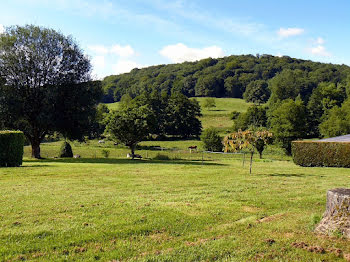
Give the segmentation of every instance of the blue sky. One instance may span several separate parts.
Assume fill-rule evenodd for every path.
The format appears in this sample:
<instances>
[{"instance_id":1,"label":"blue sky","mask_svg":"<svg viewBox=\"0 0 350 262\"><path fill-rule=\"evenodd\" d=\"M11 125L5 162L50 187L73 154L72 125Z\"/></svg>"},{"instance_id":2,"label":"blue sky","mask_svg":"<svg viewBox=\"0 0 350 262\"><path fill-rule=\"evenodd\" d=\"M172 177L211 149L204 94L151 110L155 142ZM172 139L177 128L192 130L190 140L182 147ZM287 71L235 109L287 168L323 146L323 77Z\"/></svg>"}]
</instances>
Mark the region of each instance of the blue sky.
<instances>
[{"instance_id":1,"label":"blue sky","mask_svg":"<svg viewBox=\"0 0 350 262\"><path fill-rule=\"evenodd\" d=\"M283 55L316 61L350 65L350 0L327 1L323 0L313 1L289 0L247 0L243 1L227 0L208 1L200 0L176 0L172 1L158 0L14 0L1 2L0 15L0 33L6 26L32 24L53 28L73 37L90 57L93 65L93 73L96 78L101 78L107 75L127 72L136 67L187 61L193 61L207 57L220 57L229 55L252 54L262 54Z\"/></svg>"}]
</instances>

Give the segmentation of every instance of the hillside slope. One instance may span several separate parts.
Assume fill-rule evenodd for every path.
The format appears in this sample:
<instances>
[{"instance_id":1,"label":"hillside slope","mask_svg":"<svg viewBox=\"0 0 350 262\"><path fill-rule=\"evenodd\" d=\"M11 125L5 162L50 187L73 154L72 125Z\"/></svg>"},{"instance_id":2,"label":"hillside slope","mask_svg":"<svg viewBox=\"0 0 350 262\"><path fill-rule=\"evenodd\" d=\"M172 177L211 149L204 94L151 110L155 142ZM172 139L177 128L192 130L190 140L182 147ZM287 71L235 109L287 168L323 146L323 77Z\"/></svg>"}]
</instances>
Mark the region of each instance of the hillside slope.
<instances>
[{"instance_id":1,"label":"hillside slope","mask_svg":"<svg viewBox=\"0 0 350 262\"><path fill-rule=\"evenodd\" d=\"M350 74L350 67L343 65L339 65L327 64L292 58L287 56L281 57L277 57L270 55L244 55L234 56L235 55L217 59L209 58L194 62L186 62L179 64L158 65L140 69L133 69L130 73L108 76L102 82L105 95L102 102L108 103L119 101L122 95L128 94L134 97L145 91L149 92L154 89L163 90L169 93L172 90L177 90L190 97L201 97L205 96L216 97L223 97L242 98L244 92L248 84L257 80L262 80L267 81L271 79L280 72L288 69L301 71L304 78L311 82L313 89L321 82L343 83Z\"/></svg>"}]
</instances>

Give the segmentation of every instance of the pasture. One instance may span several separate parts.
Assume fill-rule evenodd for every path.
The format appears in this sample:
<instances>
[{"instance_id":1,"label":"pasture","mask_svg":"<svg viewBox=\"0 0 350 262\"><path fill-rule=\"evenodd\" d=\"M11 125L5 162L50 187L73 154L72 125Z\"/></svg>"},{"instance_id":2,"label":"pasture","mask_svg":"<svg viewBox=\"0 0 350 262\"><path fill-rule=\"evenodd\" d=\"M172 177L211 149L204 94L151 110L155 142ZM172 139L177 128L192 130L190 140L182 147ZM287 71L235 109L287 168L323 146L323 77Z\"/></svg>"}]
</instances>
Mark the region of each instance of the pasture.
<instances>
[{"instance_id":1,"label":"pasture","mask_svg":"<svg viewBox=\"0 0 350 262\"><path fill-rule=\"evenodd\" d=\"M91 140L86 143L72 142L73 152L82 156L77 159L56 159L61 142L43 143L41 148L43 160L30 159L30 147L26 145L24 162L21 168L0 168L0 261L209 261L342 261L343 254L350 254L349 242L336 233L332 236L320 236L313 233L313 229L320 219L325 208L326 190L337 187L349 187L350 177L348 169L338 168L305 168L297 166L275 146L269 146L264 152L264 159L259 159L255 154L252 176L247 161L243 167L243 155L230 155L201 153L201 142L197 140L177 141L146 141L141 143L135 152L145 157L141 160L125 159L129 149L109 141L103 144ZM242 100L232 99L216 99L217 107L212 110L203 110L203 126L213 125L224 130L232 125L228 115L232 110L245 111L248 105ZM198 146L198 152L189 153L188 146ZM103 157L106 150L110 153L108 158ZM308 249L298 248L307 245Z\"/></svg>"},{"instance_id":2,"label":"pasture","mask_svg":"<svg viewBox=\"0 0 350 262\"><path fill-rule=\"evenodd\" d=\"M73 145L74 152L82 155L81 159L54 159L34 160L26 157L22 167L0 169L0 229L0 260L9 261L23 260L36 261L180 261L218 260L223 261L260 261L277 260L302 261L342 261L336 255L335 248L350 254L350 247L347 241L336 235L329 237L315 235L312 230L325 208L325 193L327 189L338 187L348 187L350 180L348 170L339 168L304 168L294 165L289 158L276 155L271 148L262 160L256 158L253 165L253 174L249 175L248 165L242 167L242 155L206 155L203 164L199 154L185 154L172 160L162 160L146 159L133 161L125 158L125 148L112 148L112 144L96 145ZM323 254L296 248L291 244L301 242L327 250ZM111 149L110 158L90 157L88 153L98 149ZM43 152L54 155L59 144L52 143L42 145ZM168 147L173 143L184 150L190 141L166 142ZM148 141L146 151L154 154L158 153ZM164 150L161 154L173 154ZM26 146L26 156L30 150Z\"/></svg>"}]
</instances>

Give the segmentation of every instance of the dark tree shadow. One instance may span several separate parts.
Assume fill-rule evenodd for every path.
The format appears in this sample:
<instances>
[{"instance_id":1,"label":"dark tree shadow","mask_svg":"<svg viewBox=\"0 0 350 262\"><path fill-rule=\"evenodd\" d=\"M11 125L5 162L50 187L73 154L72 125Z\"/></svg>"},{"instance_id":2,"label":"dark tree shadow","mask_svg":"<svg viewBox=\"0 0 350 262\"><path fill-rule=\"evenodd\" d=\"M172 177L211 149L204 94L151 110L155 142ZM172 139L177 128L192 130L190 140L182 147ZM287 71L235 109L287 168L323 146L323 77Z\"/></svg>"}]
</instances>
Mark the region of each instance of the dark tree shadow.
<instances>
[{"instance_id":1,"label":"dark tree shadow","mask_svg":"<svg viewBox=\"0 0 350 262\"><path fill-rule=\"evenodd\" d=\"M227 164L213 163L208 162L210 161L192 160L164 160L142 159L133 159L135 160L128 159L124 159L102 158L80 158L76 159L72 158L65 158L51 159L47 158L45 159L39 159L41 160L33 159L29 159L22 161L25 163L36 163L40 162L45 163L85 163L108 164L135 164L135 165L148 163L155 164L177 164L181 165L212 166L224 166ZM43 165L43 166L47 167L47 165ZM33 167L32 165L27 167Z\"/></svg>"},{"instance_id":2,"label":"dark tree shadow","mask_svg":"<svg viewBox=\"0 0 350 262\"><path fill-rule=\"evenodd\" d=\"M307 177L314 176L316 175L308 174L293 174L295 173L291 174L276 173L274 174L268 174L268 176L275 177L301 177L305 178Z\"/></svg>"}]
</instances>

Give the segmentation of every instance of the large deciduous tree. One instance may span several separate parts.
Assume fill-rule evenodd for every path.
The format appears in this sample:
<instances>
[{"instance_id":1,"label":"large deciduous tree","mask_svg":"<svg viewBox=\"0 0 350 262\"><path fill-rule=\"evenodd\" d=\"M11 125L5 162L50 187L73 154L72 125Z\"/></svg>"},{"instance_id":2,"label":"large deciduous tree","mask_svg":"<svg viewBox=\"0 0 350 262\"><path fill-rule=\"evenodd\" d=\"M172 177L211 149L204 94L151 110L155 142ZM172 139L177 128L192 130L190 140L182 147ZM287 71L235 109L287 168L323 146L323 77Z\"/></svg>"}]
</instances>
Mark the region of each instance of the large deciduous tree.
<instances>
[{"instance_id":1,"label":"large deciduous tree","mask_svg":"<svg viewBox=\"0 0 350 262\"><path fill-rule=\"evenodd\" d=\"M0 77L5 80L5 84L0 87L1 108L0 117L4 127L22 130L32 146L32 156L40 159L40 143L48 133L55 131L63 133L66 137L77 138L82 136L83 130L89 125L91 118L95 113L95 106L102 94L99 82L90 83L91 65L89 60L71 37L67 37L55 30L32 25L8 27L4 33L0 35Z\"/></svg>"}]
</instances>

